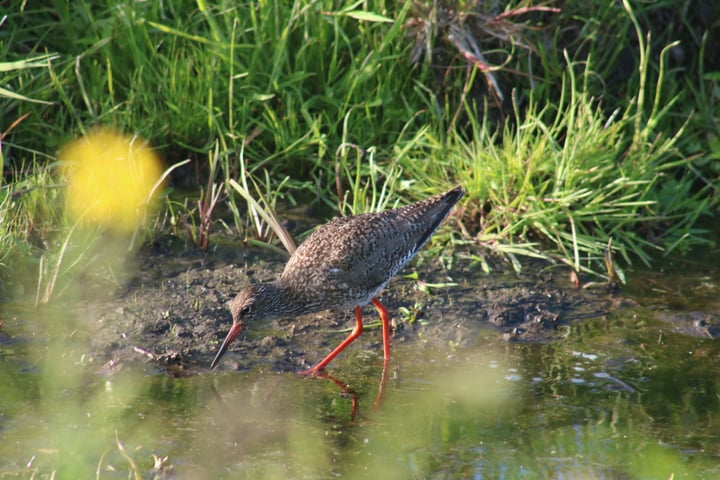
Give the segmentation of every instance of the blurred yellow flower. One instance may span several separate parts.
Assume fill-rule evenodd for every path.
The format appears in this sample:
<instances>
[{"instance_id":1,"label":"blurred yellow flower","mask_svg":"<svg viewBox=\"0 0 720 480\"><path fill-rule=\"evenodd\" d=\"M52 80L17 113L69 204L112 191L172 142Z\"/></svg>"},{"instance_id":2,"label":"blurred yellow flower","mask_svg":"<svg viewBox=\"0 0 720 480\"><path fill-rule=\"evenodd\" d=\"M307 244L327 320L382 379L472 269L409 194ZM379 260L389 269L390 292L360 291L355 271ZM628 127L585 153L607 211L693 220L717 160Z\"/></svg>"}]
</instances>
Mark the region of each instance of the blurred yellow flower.
<instances>
[{"instance_id":1,"label":"blurred yellow flower","mask_svg":"<svg viewBox=\"0 0 720 480\"><path fill-rule=\"evenodd\" d=\"M83 223L103 226L118 233L133 231L144 216L147 208L151 202L152 189L162 174L161 160L141 138L125 136L108 129L96 129L87 135L71 142L61 149L59 156L64 174L67 179L67 206L69 214Z\"/></svg>"}]
</instances>

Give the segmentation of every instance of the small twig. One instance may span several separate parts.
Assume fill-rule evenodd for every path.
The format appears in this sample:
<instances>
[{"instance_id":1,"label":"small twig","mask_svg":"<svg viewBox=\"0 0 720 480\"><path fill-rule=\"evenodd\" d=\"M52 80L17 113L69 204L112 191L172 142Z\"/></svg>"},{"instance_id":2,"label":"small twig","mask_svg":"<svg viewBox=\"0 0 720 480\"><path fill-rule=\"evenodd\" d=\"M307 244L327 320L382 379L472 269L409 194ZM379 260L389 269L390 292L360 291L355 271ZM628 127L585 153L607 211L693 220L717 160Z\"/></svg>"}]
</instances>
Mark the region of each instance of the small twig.
<instances>
[{"instance_id":1,"label":"small twig","mask_svg":"<svg viewBox=\"0 0 720 480\"><path fill-rule=\"evenodd\" d=\"M101 470L105 458L110 451L110 449L108 449L102 454L98 462L98 465L96 471L96 480L100 480Z\"/></svg>"},{"instance_id":2,"label":"small twig","mask_svg":"<svg viewBox=\"0 0 720 480\"><path fill-rule=\"evenodd\" d=\"M2 142L9 132L13 130L16 126L28 117L31 113L32 112L29 112L17 118L13 123L12 122L6 131L0 134L0 142Z\"/></svg>"},{"instance_id":3,"label":"small twig","mask_svg":"<svg viewBox=\"0 0 720 480\"><path fill-rule=\"evenodd\" d=\"M155 360L156 356L156 355L149 351L137 346L134 346L133 349L136 352L146 356L152 360Z\"/></svg>"},{"instance_id":4,"label":"small twig","mask_svg":"<svg viewBox=\"0 0 720 480\"><path fill-rule=\"evenodd\" d=\"M115 430L115 436L117 445L120 452L123 457L130 463L133 475L136 480L143 480L138 470L138 468L133 459L127 453L123 444L120 442L117 430Z\"/></svg>"},{"instance_id":5,"label":"small twig","mask_svg":"<svg viewBox=\"0 0 720 480\"><path fill-rule=\"evenodd\" d=\"M492 20L494 21L503 19L514 16L518 16L529 12L540 11L546 12L557 13L561 12L560 8L553 7L537 6L531 6L529 7L522 7L511 10L507 12L502 13L496 16Z\"/></svg>"}]
</instances>

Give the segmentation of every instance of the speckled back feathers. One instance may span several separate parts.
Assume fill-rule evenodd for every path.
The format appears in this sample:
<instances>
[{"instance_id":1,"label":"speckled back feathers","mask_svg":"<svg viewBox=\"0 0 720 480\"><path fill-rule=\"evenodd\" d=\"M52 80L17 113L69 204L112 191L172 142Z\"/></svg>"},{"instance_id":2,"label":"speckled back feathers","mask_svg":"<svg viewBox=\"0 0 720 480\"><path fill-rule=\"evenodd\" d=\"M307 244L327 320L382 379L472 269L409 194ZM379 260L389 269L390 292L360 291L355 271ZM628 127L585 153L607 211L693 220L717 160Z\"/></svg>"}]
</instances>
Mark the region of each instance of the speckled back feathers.
<instances>
[{"instance_id":1,"label":"speckled back feathers","mask_svg":"<svg viewBox=\"0 0 720 480\"><path fill-rule=\"evenodd\" d=\"M287 263L285 269L276 282L250 287L239 294L232 303L233 318L252 317L263 318L310 313L327 309L367 304L389 281L426 243L465 192L459 185L450 191L398 209L334 219L320 227L303 242Z\"/></svg>"}]
</instances>

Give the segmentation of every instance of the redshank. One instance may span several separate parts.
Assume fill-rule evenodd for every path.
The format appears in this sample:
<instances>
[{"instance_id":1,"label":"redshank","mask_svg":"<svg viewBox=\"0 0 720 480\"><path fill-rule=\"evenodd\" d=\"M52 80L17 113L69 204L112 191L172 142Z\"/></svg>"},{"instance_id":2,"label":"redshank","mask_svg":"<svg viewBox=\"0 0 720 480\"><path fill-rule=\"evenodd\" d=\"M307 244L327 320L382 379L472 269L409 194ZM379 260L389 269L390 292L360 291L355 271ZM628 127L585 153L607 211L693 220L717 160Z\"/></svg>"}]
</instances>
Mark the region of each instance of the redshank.
<instances>
[{"instance_id":1,"label":"redshank","mask_svg":"<svg viewBox=\"0 0 720 480\"><path fill-rule=\"evenodd\" d=\"M320 362L303 374L315 374L321 372L342 350L359 337L363 330L361 307L372 301L381 318L385 363L390 359L389 313L376 297L392 278L426 243L464 193L464 189L459 186L449 191L401 208L377 213L368 213L334 219L311 234L298 248L288 261L282 273L276 281L248 286L240 291L230 303L233 323L210 367L214 369L229 346L242 330L244 323L313 313L331 309L355 307L356 325L348 337Z\"/></svg>"}]
</instances>

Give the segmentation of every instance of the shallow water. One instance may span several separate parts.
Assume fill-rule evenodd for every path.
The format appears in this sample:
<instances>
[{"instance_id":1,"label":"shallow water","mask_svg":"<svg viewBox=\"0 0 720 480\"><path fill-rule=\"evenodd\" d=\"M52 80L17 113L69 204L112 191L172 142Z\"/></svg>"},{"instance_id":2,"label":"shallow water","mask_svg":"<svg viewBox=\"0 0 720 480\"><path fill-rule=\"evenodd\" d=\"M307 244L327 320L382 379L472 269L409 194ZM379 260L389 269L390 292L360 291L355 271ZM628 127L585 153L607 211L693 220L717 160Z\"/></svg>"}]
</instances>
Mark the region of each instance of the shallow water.
<instances>
[{"instance_id":1,"label":"shallow water","mask_svg":"<svg viewBox=\"0 0 720 480\"><path fill-rule=\"evenodd\" d=\"M0 399L0 473L3 478L175 478L336 478L619 479L720 478L720 342L712 335L720 317L717 271L697 266L690 271L634 273L629 286L616 296L618 308L608 313L560 324L552 338L531 342L509 341L489 330L479 330L472 342L430 341L422 328L397 340L384 382L378 331L367 332L369 344L354 345L330 365L331 378L306 378L259 363L244 371L211 371L199 363L177 375L153 362L95 362L87 353L88 332L62 308L31 309L20 305L3 305L0 334ZM320 358L326 351L308 351L309 357ZM230 356L242 358L243 345ZM443 313L452 317L452 301Z\"/></svg>"}]
</instances>

